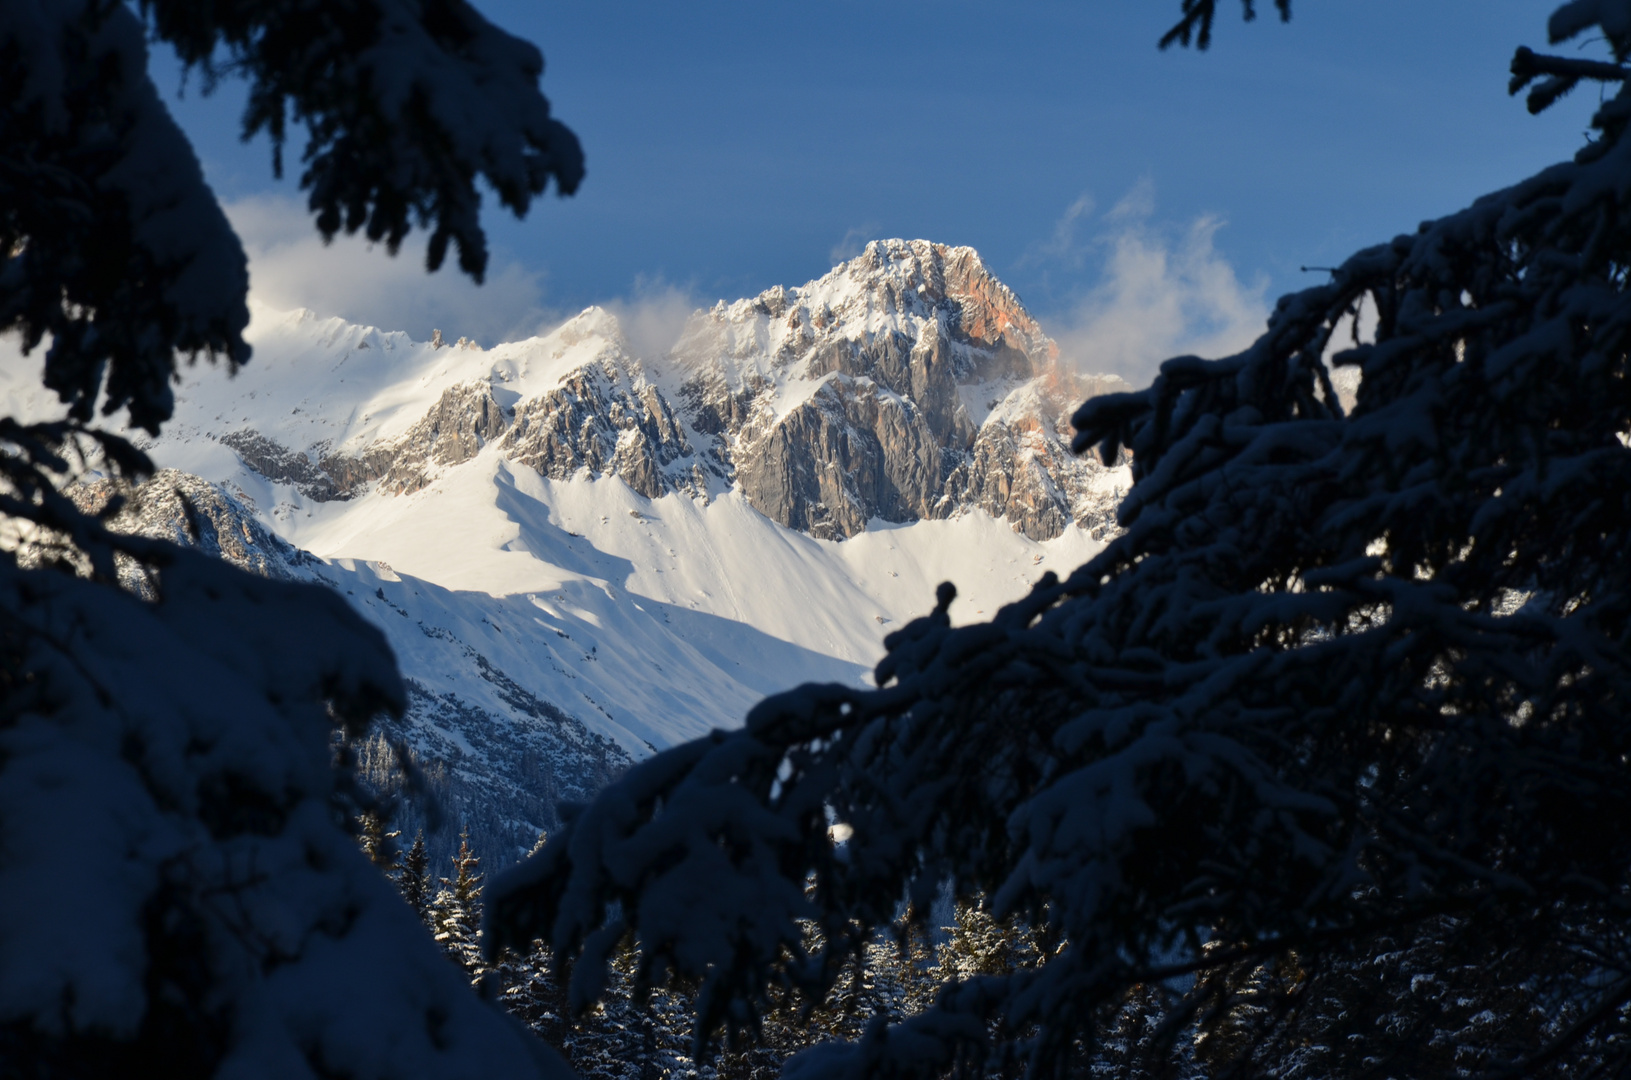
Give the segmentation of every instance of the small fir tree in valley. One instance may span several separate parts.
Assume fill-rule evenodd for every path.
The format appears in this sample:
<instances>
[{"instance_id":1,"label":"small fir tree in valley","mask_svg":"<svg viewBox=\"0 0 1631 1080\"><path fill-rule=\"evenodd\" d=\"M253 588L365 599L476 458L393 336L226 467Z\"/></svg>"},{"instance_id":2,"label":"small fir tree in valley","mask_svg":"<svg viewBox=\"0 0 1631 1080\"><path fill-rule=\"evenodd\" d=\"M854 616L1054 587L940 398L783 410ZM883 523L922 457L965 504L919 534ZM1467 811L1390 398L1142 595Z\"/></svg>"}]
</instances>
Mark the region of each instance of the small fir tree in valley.
<instances>
[{"instance_id":1,"label":"small fir tree in valley","mask_svg":"<svg viewBox=\"0 0 1631 1080\"><path fill-rule=\"evenodd\" d=\"M505 1010L523 1022L533 1031L556 1048L566 1052L570 1030L565 989L551 965L548 946L535 941L528 950L507 949L494 963L492 969L498 975L500 1002ZM541 830L530 854L539 853L547 840L547 833Z\"/></svg>"},{"instance_id":2,"label":"small fir tree in valley","mask_svg":"<svg viewBox=\"0 0 1631 1080\"><path fill-rule=\"evenodd\" d=\"M480 872L480 859L470 847L468 825L461 834L459 849L452 859L456 873L454 879L440 878L441 887L431 905L432 925L436 939L446 952L469 972L473 981L478 981L486 969L480 957L479 935L483 876Z\"/></svg>"},{"instance_id":3,"label":"small fir tree in valley","mask_svg":"<svg viewBox=\"0 0 1631 1080\"><path fill-rule=\"evenodd\" d=\"M650 1055L650 1021L634 1001L634 953L626 941L615 953L608 974L606 988L599 1002L586 1013L575 1018L562 1047L575 1071L586 1080L640 1080Z\"/></svg>"},{"instance_id":4,"label":"small fir tree in valley","mask_svg":"<svg viewBox=\"0 0 1631 1080\"><path fill-rule=\"evenodd\" d=\"M565 989L550 961L547 946L537 943L525 956L509 949L494 963L493 970L499 977L499 1001L505 1010L558 1050L567 1053L571 1033Z\"/></svg>"},{"instance_id":5,"label":"small fir tree in valley","mask_svg":"<svg viewBox=\"0 0 1631 1080\"><path fill-rule=\"evenodd\" d=\"M388 830L388 822L384 813L376 805L365 809L358 815L357 824L360 843L371 861L389 876L394 876L400 865L400 853L397 842L401 835L400 830Z\"/></svg>"},{"instance_id":6,"label":"small fir tree in valley","mask_svg":"<svg viewBox=\"0 0 1631 1080\"><path fill-rule=\"evenodd\" d=\"M999 920L990 913L982 897L971 899L958 899L955 904L955 926L945 928L950 932L947 942L939 949L938 966L942 978L963 980L982 975L1008 975L1024 967L1034 966L1042 956L1036 933L1021 921L1013 918Z\"/></svg>"},{"instance_id":7,"label":"small fir tree in valley","mask_svg":"<svg viewBox=\"0 0 1631 1080\"><path fill-rule=\"evenodd\" d=\"M1121 1000L1102 1012L1101 1034L1091 1061L1074 1063L1071 1076L1085 1075L1106 1080L1189 1080L1211 1075L1197 1062L1196 1026L1181 1023L1175 1031L1169 1024L1183 995L1175 988L1152 983L1139 983L1129 988ZM1333 1078L1344 1074L1332 1073Z\"/></svg>"},{"instance_id":8,"label":"small fir tree in valley","mask_svg":"<svg viewBox=\"0 0 1631 1080\"><path fill-rule=\"evenodd\" d=\"M868 963L876 971L887 1012L893 1017L916 1015L930 1005L937 985L937 952L928 927L909 912L894 935L877 938L868 950Z\"/></svg>"},{"instance_id":9,"label":"small fir tree in valley","mask_svg":"<svg viewBox=\"0 0 1631 1080\"><path fill-rule=\"evenodd\" d=\"M998 918L991 912L988 900L982 893L968 898L957 898L954 902L954 925L944 928L949 934L937 951L933 972L935 985L942 981L960 983L987 977L1005 978L1019 971L1037 967L1044 955L1040 937L1036 930L1017 917ZM991 1020L987 1023L996 1053L985 1065L991 1076L1018 1077L1024 1074L1024 1065L1006 1050L1005 1029L999 1020ZM932 1002L932 987L925 987L920 993L919 1011Z\"/></svg>"},{"instance_id":10,"label":"small fir tree in valley","mask_svg":"<svg viewBox=\"0 0 1631 1080\"><path fill-rule=\"evenodd\" d=\"M429 861L422 831L419 831L405 857L398 881L403 897L421 919L426 919L430 901Z\"/></svg>"},{"instance_id":11,"label":"small fir tree in valley","mask_svg":"<svg viewBox=\"0 0 1631 1080\"><path fill-rule=\"evenodd\" d=\"M506 1006L566 1056L576 1073L587 1080L686 1080L727 1075L725 1070L692 1060L692 1016L695 1003L687 987L660 985L639 992L637 969L639 954L630 938L614 950L605 987L596 1006L568 1021L566 996L543 947L516 968L530 977L524 984L512 984L504 999Z\"/></svg>"},{"instance_id":12,"label":"small fir tree in valley","mask_svg":"<svg viewBox=\"0 0 1631 1080\"><path fill-rule=\"evenodd\" d=\"M843 960L826 995L815 1003L797 991L786 990L772 997L772 1006L761 1019L757 1036L718 1055L715 1063L720 1080L777 1080L787 1059L801 1051L834 1039L857 1039L879 1018L896 1021L923 1011L931 1001L935 983L934 955L928 935L909 911L897 925L870 938L859 951ZM813 955L825 947L824 937L814 922L804 924L804 948Z\"/></svg>"}]
</instances>

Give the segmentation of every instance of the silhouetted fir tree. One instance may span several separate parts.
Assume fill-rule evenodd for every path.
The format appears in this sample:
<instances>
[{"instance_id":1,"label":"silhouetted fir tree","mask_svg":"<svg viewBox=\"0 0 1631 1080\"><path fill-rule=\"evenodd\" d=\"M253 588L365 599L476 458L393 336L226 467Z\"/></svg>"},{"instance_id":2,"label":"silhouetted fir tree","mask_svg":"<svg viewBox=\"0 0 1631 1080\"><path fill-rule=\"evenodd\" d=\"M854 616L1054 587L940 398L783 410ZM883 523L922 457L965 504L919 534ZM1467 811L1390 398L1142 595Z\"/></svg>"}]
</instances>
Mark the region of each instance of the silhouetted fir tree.
<instances>
[{"instance_id":1,"label":"silhouetted fir tree","mask_svg":"<svg viewBox=\"0 0 1631 1080\"><path fill-rule=\"evenodd\" d=\"M412 845L404 858L398 883L404 899L422 920L427 918L430 901L429 863L423 833L419 830Z\"/></svg>"}]
</instances>

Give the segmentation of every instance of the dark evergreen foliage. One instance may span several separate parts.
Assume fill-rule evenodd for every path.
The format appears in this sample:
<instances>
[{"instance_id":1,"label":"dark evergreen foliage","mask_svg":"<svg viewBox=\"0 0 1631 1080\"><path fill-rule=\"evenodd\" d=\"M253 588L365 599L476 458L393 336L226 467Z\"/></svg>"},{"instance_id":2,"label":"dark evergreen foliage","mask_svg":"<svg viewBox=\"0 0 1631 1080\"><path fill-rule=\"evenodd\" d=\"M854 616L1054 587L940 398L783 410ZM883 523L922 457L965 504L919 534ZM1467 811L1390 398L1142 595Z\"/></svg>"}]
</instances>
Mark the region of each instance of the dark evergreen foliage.
<instances>
[{"instance_id":1,"label":"dark evergreen foliage","mask_svg":"<svg viewBox=\"0 0 1631 1080\"><path fill-rule=\"evenodd\" d=\"M155 433L172 408L169 380L178 355L223 357L231 367L247 359L247 265L242 249L206 185L189 143L167 114L147 74L142 24L125 5L93 2L29 3L18 0L0 9L0 328L17 331L29 351L50 335L43 380L69 407L69 418L79 425L90 420L99 392L108 414L127 407L133 423Z\"/></svg>"},{"instance_id":2,"label":"dark evergreen foliage","mask_svg":"<svg viewBox=\"0 0 1631 1080\"><path fill-rule=\"evenodd\" d=\"M1182 0L1182 18L1160 38L1159 47L1165 49L1176 43L1186 47L1193 46L1204 51L1210 47L1212 28L1216 14L1217 0ZM1291 14L1291 0L1273 0L1282 22L1289 22ZM1245 21L1253 21L1256 16L1256 0L1240 0Z\"/></svg>"},{"instance_id":3,"label":"dark evergreen foliage","mask_svg":"<svg viewBox=\"0 0 1631 1080\"><path fill-rule=\"evenodd\" d=\"M536 90L544 62L534 45L499 31L465 0L406 3L401 0L331 0L321 4L257 0L140 0L158 36L174 45L184 62L202 68L208 84L224 72L247 79L251 89L242 134L268 133L273 142L277 171L289 120L305 124L309 134L301 182L323 237L360 231L395 253L415 221L430 229L426 268L439 269L450 241L458 246L460 268L480 282L488 262L476 178L486 181L510 210L521 216L552 180L563 195L575 191L583 176L583 156L576 137L551 116L547 100Z\"/></svg>"},{"instance_id":4,"label":"dark evergreen foliage","mask_svg":"<svg viewBox=\"0 0 1631 1080\"><path fill-rule=\"evenodd\" d=\"M399 883L404 898L417 915L422 919L426 917L430 903L429 860L422 831L416 833L414 842L404 858Z\"/></svg>"},{"instance_id":5,"label":"dark evergreen foliage","mask_svg":"<svg viewBox=\"0 0 1631 1080\"><path fill-rule=\"evenodd\" d=\"M1077 450L1132 451L1135 485L1119 512L1125 533L1063 582L1051 577L988 624L951 629L946 586L936 612L892 636L873 691L814 685L762 702L741 729L673 749L631 770L489 894L491 946L546 940L574 968L570 1003L581 1010L602 991L614 947L631 931L639 942L638 985L674 972L701 985L695 1004L702 1031L751 1031L790 987L819 998L904 896L924 907L946 881L961 898L986 893L998 918L1020 917L1050 943L1038 965L946 983L925 1012L793 1059L789 1078L973 1074L1022 1060L1041 1074L1137 1061L1217 1075L1622 1075L1631 1065L1631 782L1631 662L1631 369L1631 144L1630 3L1574 0L1552 16L1553 42L1601 33L1615 59L1593 64L1520 52L1513 82L1540 108L1581 78L1610 84L1590 142L1571 160L1343 262L1326 284L1281 299L1262 338L1236 357L1169 359L1148 391L1093 399L1076 414ZM1362 308L1376 316L1374 334L1330 355ZM1332 366L1363 374L1351 411L1334 388ZM834 816L854 832L841 848L828 839Z\"/></svg>"},{"instance_id":6,"label":"dark evergreen foliage","mask_svg":"<svg viewBox=\"0 0 1631 1080\"><path fill-rule=\"evenodd\" d=\"M482 875L480 871L480 859L470 847L468 828L461 832L459 849L452 859L455 875L453 879L439 878L441 886L429 907L429 918L436 940L447 954L469 972L473 982L479 982L486 971L486 965L482 960L479 941L482 912Z\"/></svg>"},{"instance_id":7,"label":"dark evergreen foliage","mask_svg":"<svg viewBox=\"0 0 1631 1080\"><path fill-rule=\"evenodd\" d=\"M89 466L127 483L151 471L151 463L123 439L88 427L96 404L153 433L169 418L178 357L248 361L245 255L147 73L147 33L172 42L188 62L251 82L251 123L281 139L286 109L313 134L305 176L320 231L360 230L395 247L413 219L429 228L432 264L455 242L463 268L479 278L485 258L476 210L478 178L518 212L551 179L565 192L582 176L576 140L548 116L536 50L497 31L460 0L356 0L352 2L0 0L0 333L18 333L27 352L46 344L42 379L66 407L63 421L28 425L0 417L0 876L13 903L0 930L0 1077L141 1076L159 1063L174 1076L560 1076L560 1063L467 991L355 845L349 827L367 813L378 859L391 861L382 810L336 762L335 747L352 745L380 712L401 713L406 693L383 637L327 588L260 578L176 545L111 534L104 526L120 499L88 518L61 491Z\"/></svg>"},{"instance_id":8,"label":"dark evergreen foliage","mask_svg":"<svg viewBox=\"0 0 1631 1080\"><path fill-rule=\"evenodd\" d=\"M126 5L89 0L55 3L14 0L0 12L0 327L21 331L27 351L51 335L44 380L70 407L70 420L87 422L100 393L106 414L128 408L132 423L155 433L172 409L169 381L177 355L223 357L231 367L247 360L247 267L242 249L207 187L186 138L169 116L147 74L144 24ZM352 0L323 4L271 0L143 1L149 27L212 81L223 73L249 80L251 93L244 133L265 130L280 148L291 117L308 128L307 168L301 177L322 234L361 231L395 251L415 220L430 229L429 267L439 267L449 241L458 245L460 267L479 280L487 263L476 178L491 184L506 206L521 214L552 179L564 194L575 189L583 173L581 149L536 88L543 61L534 47L499 31L462 0L420 5L397 0Z\"/></svg>"}]
</instances>

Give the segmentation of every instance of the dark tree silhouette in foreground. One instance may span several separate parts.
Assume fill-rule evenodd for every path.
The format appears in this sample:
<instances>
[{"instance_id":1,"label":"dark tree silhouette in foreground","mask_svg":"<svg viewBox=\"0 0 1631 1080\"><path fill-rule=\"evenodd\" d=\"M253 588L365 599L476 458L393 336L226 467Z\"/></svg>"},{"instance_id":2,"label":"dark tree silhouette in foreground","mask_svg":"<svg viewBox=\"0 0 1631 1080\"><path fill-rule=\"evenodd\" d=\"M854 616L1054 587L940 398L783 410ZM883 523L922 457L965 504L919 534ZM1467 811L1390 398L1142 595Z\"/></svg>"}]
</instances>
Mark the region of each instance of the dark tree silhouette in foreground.
<instances>
[{"instance_id":1,"label":"dark tree silhouette in foreground","mask_svg":"<svg viewBox=\"0 0 1631 1080\"><path fill-rule=\"evenodd\" d=\"M1076 413L1077 451L1132 449L1135 485L1119 511L1125 533L1063 582L1050 576L987 624L950 629L944 585L937 611L891 636L874 691L814 684L760 703L740 731L716 733L631 768L531 859L488 887L489 948L541 939L573 965L572 1006L582 1008L601 991L607 963L627 934L638 941L642 979L697 979L699 1030L749 1032L784 987L822 996L844 963L910 899L923 911L943 883L1033 927L1045 954L1036 966L948 981L925 1013L794 1057L787 1077L927 1076L1028 1064L1041 1075L1096 1062L1194 1062L1214 1076L1622 1075L1631 1065L1631 669L1631 308L1626 291L1631 265L1631 1L1577 0L1559 7L1548 26L1554 44L1600 34L1610 60L1517 53L1512 84L1537 112L1582 80L1607 88L1588 143L1575 158L1346 260L1323 285L1284 297L1252 347L1225 359L1172 358L1148 390L1094 399ZM1362 305L1377 316L1373 337L1327 357ZM1351 411L1333 388L1331 365L1363 373ZM827 839L834 818L854 830L841 849ZM803 920L815 920L822 948L808 949Z\"/></svg>"},{"instance_id":2,"label":"dark tree silhouette in foreground","mask_svg":"<svg viewBox=\"0 0 1631 1080\"><path fill-rule=\"evenodd\" d=\"M301 179L322 234L359 230L395 249L413 224L427 228L431 269L454 244L461 268L479 279L485 263L477 180L519 214L549 182L569 193L582 177L582 153L537 89L543 61L535 48L496 29L463 0L0 0L0 332L17 332L66 408L61 422L28 425L0 418L0 892L0 1077L137 1076L161 1062L168 1077L399 1077L560 1075L565 1068L507 1018L474 996L351 835L370 802L334 765L335 726L356 737L377 713L404 709L404 690L384 638L328 589L262 579L171 544L112 534L102 518L83 516L59 490L85 463L132 482L152 467L129 443L89 427L96 406L153 433L170 416L177 356L247 363L246 257L147 73L147 34L169 41L208 77L245 77L251 89L245 132L267 131L280 148L291 118L310 132ZM119 589L117 558L146 572L141 597Z\"/></svg>"}]
</instances>

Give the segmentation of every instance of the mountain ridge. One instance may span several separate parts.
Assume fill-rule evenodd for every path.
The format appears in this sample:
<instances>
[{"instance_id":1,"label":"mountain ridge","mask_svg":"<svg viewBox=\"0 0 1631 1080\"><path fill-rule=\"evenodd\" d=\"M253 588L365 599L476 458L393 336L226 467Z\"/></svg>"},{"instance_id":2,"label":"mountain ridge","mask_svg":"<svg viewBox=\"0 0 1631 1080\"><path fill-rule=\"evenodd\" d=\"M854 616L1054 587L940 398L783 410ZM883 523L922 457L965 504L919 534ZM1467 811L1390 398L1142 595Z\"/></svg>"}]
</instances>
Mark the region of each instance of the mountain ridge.
<instances>
[{"instance_id":1,"label":"mountain ridge","mask_svg":"<svg viewBox=\"0 0 1631 1080\"><path fill-rule=\"evenodd\" d=\"M694 312L671 350L655 360L637 357L612 313L592 306L548 334L484 350L469 343L414 343L402 336L328 319L316 326L319 351L342 352L330 375L368 350L409 353L408 374L420 373L418 400L399 392L353 403L341 430L311 439L311 424L277 423L271 432L243 425L212 433L250 468L318 500L351 498L371 486L397 494L411 493L496 440L509 458L559 480L586 468L592 475L616 475L649 498L672 490L702 497L735 487L768 518L818 538L854 537L873 519L895 522L951 517L977 506L1036 540L1051 539L1073 523L1102 536L1110 532L1126 473L1068 453L1068 415L1086 397L1127 387L1115 376L1083 376L1061 365L1056 345L971 249L913 241L874 241L858 256L815 281ZM285 328L310 321L305 315L271 316Z\"/></svg>"}]
</instances>

